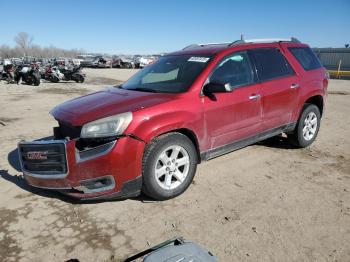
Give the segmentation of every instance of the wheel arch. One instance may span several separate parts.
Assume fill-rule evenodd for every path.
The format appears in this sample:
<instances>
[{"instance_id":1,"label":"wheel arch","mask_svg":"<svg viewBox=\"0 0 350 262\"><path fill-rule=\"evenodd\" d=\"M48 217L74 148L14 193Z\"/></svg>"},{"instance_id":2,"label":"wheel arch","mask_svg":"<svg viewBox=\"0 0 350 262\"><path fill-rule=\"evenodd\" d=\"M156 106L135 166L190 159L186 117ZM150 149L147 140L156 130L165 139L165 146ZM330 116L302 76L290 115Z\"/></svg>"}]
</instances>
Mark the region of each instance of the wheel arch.
<instances>
[{"instance_id":1,"label":"wheel arch","mask_svg":"<svg viewBox=\"0 0 350 262\"><path fill-rule=\"evenodd\" d=\"M306 104L313 104L317 106L320 112L322 118L323 113L324 103L324 101L322 95L315 95L310 97L304 102L304 106Z\"/></svg>"},{"instance_id":2,"label":"wheel arch","mask_svg":"<svg viewBox=\"0 0 350 262\"><path fill-rule=\"evenodd\" d=\"M170 132L177 132L182 134L188 137L192 142L193 143L197 153L197 160L199 164L201 161L199 145L198 139L195 133L191 130L187 128L180 128Z\"/></svg>"},{"instance_id":3,"label":"wheel arch","mask_svg":"<svg viewBox=\"0 0 350 262\"><path fill-rule=\"evenodd\" d=\"M200 153L199 142L197 136L194 131L188 128L177 128L179 129L166 130L168 131L164 132L158 134L152 138L152 140L162 135L172 133L179 133L185 136L190 139L190 140L193 144L197 153L197 160L199 164L201 161Z\"/></svg>"}]
</instances>

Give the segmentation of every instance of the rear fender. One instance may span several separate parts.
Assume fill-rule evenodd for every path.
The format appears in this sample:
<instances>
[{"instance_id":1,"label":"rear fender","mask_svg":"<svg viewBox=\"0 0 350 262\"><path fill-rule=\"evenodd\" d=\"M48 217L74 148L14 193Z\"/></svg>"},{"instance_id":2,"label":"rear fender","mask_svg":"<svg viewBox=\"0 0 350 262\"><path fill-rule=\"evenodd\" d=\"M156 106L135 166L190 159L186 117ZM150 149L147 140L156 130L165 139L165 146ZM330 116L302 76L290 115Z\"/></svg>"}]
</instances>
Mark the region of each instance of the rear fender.
<instances>
[{"instance_id":1,"label":"rear fender","mask_svg":"<svg viewBox=\"0 0 350 262\"><path fill-rule=\"evenodd\" d=\"M321 96L323 100L323 107L324 109L325 99L325 92L320 90L313 90L309 92L302 96L302 100L301 98L300 101L298 105L298 109L296 110L295 111L293 118L296 121L298 121L301 114L304 106L307 100L311 98L312 97L317 96Z\"/></svg>"}]
</instances>

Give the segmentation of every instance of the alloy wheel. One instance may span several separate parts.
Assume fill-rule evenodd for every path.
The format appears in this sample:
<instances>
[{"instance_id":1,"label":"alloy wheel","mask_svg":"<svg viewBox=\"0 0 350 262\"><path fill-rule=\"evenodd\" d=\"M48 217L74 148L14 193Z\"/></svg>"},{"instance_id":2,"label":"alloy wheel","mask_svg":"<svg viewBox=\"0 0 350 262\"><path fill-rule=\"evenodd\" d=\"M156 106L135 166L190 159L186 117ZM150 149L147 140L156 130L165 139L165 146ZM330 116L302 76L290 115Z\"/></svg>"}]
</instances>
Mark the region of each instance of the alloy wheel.
<instances>
[{"instance_id":1,"label":"alloy wheel","mask_svg":"<svg viewBox=\"0 0 350 262\"><path fill-rule=\"evenodd\" d=\"M305 140L309 141L314 137L317 130L317 124L318 122L316 114L313 112L309 112L311 113L308 113L304 121L303 132L303 136Z\"/></svg>"},{"instance_id":2,"label":"alloy wheel","mask_svg":"<svg viewBox=\"0 0 350 262\"><path fill-rule=\"evenodd\" d=\"M176 145L174 145L167 148L160 153L157 159L154 169L154 173L156 180L160 187L167 190L172 190L180 186L185 180L187 176L189 171L190 163L189 154L184 147Z\"/></svg>"}]
</instances>

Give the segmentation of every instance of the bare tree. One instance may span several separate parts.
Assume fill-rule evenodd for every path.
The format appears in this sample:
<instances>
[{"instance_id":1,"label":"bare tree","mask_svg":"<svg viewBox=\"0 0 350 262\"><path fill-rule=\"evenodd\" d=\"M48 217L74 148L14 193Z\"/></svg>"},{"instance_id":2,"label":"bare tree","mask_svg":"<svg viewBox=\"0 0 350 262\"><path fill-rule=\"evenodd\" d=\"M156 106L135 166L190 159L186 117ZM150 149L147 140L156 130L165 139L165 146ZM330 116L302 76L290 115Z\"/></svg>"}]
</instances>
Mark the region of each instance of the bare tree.
<instances>
[{"instance_id":1,"label":"bare tree","mask_svg":"<svg viewBox=\"0 0 350 262\"><path fill-rule=\"evenodd\" d=\"M58 48L52 45L48 47L42 47L38 45L33 44L33 39L28 33L22 32L17 34L17 35L14 39L17 44L16 48L5 45L0 45L0 59L16 57L28 56L28 55L37 57L38 58L61 57L68 57L72 58L78 55L87 52L82 49L72 49L70 50Z\"/></svg>"},{"instance_id":2,"label":"bare tree","mask_svg":"<svg viewBox=\"0 0 350 262\"><path fill-rule=\"evenodd\" d=\"M18 35L14 37L14 41L17 43L18 47L22 49L25 54L30 47L31 49L31 46L33 42L33 37L28 34L29 33L23 32L21 32L17 34Z\"/></svg>"}]
</instances>

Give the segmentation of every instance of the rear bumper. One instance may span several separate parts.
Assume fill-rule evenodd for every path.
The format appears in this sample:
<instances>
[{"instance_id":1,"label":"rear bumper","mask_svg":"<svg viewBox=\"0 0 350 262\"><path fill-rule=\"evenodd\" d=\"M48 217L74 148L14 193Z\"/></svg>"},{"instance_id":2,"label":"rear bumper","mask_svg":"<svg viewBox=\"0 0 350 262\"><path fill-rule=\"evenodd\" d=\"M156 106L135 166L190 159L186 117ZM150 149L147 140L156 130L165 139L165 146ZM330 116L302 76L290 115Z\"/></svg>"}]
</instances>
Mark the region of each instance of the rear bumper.
<instances>
[{"instance_id":1,"label":"rear bumper","mask_svg":"<svg viewBox=\"0 0 350 262\"><path fill-rule=\"evenodd\" d=\"M104 145L85 151L78 151L76 147L77 140L58 140L23 142L19 143L18 148L21 165L25 180L32 186L40 188L58 191L75 198L82 199L120 198L125 197L135 196L140 193L141 187L142 158L144 149L144 142L130 137L122 137L117 140Z\"/></svg>"}]
</instances>

